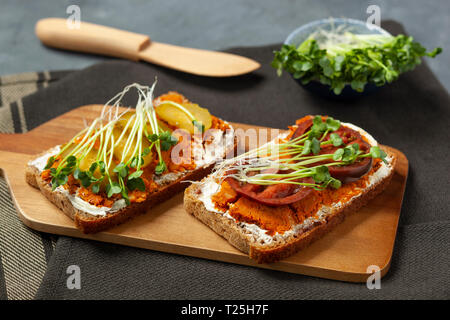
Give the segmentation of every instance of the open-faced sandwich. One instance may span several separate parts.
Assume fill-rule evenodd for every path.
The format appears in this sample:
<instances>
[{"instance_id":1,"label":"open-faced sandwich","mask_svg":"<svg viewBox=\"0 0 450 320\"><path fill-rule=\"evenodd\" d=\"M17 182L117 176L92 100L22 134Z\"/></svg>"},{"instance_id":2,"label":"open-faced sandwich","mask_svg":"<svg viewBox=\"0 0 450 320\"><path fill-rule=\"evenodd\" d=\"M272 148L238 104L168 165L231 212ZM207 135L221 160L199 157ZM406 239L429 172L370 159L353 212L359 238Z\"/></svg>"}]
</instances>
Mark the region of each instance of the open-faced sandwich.
<instances>
[{"instance_id":1,"label":"open-faced sandwich","mask_svg":"<svg viewBox=\"0 0 450 320\"><path fill-rule=\"evenodd\" d=\"M179 93L170 92L153 99L154 85L150 87L133 84L128 86L104 106L100 116L65 144L56 146L29 162L26 169L26 179L28 183L37 188L52 202L74 221L76 226L84 233L94 233L122 223L137 214L146 212L147 209L166 200L189 185L183 181L199 180L209 173L217 159L221 159L229 152L233 151L235 146L232 127L226 122L211 115L208 110L190 101ZM127 109L119 107L121 99L132 87L138 91L137 107Z\"/></svg>"},{"instance_id":2,"label":"open-faced sandwich","mask_svg":"<svg viewBox=\"0 0 450 320\"><path fill-rule=\"evenodd\" d=\"M296 121L287 133L264 145L234 158L217 163L211 174L185 190L184 205L186 210L207 225L237 248L259 263L273 262L287 257L302 249L331 230L344 219L347 213L357 210L386 188L393 174L396 159L395 155L379 146L373 137L359 127L324 116L307 116Z\"/></svg>"}]
</instances>

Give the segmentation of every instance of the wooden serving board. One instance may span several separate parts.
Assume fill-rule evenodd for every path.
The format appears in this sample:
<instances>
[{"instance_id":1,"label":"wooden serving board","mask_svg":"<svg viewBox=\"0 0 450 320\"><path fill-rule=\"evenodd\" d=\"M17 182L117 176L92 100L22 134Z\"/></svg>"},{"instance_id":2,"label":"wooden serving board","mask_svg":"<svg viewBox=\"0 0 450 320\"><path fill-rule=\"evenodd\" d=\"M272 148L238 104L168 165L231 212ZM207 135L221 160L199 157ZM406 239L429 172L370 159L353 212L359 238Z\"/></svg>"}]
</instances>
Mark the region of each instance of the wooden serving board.
<instances>
[{"instance_id":1,"label":"wooden serving board","mask_svg":"<svg viewBox=\"0 0 450 320\"><path fill-rule=\"evenodd\" d=\"M198 220L183 210L181 193L129 222L107 231L92 235L84 234L74 227L73 222L50 202L38 190L25 183L24 170L26 163L36 155L58 144L64 143L84 127L85 120L89 121L98 116L101 106L93 105L78 108L54 119L24 134L0 135L0 162L1 174L6 178L20 218L29 228L44 232L125 245L263 268L352 282L365 282L371 273L367 273L368 266L375 265L380 267L382 277L386 274L390 265L401 207L408 171L408 161L402 152L388 147L398 158L394 176L388 188L358 212L349 217L333 231L304 250L282 261L271 264L258 264L251 260ZM247 129L256 127L240 124L233 124L235 128Z\"/></svg>"}]
</instances>

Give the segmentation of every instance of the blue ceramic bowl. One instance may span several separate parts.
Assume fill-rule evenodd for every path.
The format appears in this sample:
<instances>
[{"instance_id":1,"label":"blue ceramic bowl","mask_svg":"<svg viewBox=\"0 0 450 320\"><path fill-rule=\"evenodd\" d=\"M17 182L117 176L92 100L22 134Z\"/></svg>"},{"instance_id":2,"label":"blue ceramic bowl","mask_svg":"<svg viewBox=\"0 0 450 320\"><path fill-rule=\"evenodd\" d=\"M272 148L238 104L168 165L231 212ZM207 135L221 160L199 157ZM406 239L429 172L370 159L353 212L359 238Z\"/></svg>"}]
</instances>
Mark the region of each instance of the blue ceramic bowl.
<instances>
[{"instance_id":1,"label":"blue ceramic bowl","mask_svg":"<svg viewBox=\"0 0 450 320\"><path fill-rule=\"evenodd\" d=\"M356 34L379 34L390 35L387 31L373 24L371 29L368 28L365 22L359 20L343 18L331 18L329 19L323 19L314 21L300 27L293 31L287 38L284 43L285 44L293 45L297 47L302 43L315 31L320 28L326 30L332 30L330 29L344 24L349 28L348 30ZM305 89L319 95L329 98L340 100L354 99L374 92L380 88L373 84L366 84L363 92L358 92L352 89L350 85L345 86L340 95L337 95L331 90L329 85L322 84L318 81L314 80L305 85L298 79L294 79Z\"/></svg>"}]
</instances>

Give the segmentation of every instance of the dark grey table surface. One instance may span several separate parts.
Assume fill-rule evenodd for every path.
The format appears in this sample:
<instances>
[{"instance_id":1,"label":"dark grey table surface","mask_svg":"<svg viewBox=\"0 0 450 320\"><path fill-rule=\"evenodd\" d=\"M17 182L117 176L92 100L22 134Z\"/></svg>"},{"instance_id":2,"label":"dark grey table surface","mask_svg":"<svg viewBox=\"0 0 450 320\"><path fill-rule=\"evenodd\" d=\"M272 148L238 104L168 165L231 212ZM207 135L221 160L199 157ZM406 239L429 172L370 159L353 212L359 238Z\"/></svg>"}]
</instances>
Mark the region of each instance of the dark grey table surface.
<instances>
[{"instance_id":1,"label":"dark grey table surface","mask_svg":"<svg viewBox=\"0 0 450 320\"><path fill-rule=\"evenodd\" d=\"M448 91L450 87L450 49L450 38L447 32L450 28L450 2L446 0L392 0L388 1L372 0L368 1L354 0L299 0L295 1L247 0L218 1L202 0L179 1L175 0L85 1L70 1L42 0L34 1L0 0L0 75L31 71L69 69L79 69L95 63L106 58L64 52L45 48L34 35L34 26L37 20L46 17L67 17L66 8L73 3L80 6L82 20L116 27L147 34L154 40L179 45L209 49L218 49L237 46L251 46L282 42L290 32L299 26L312 20L329 17L347 17L366 20L368 16L366 12L368 5L380 5L382 20L391 19L402 23L407 31L428 48L439 46L444 47L444 52L436 59L429 59L428 64Z\"/></svg>"}]
</instances>

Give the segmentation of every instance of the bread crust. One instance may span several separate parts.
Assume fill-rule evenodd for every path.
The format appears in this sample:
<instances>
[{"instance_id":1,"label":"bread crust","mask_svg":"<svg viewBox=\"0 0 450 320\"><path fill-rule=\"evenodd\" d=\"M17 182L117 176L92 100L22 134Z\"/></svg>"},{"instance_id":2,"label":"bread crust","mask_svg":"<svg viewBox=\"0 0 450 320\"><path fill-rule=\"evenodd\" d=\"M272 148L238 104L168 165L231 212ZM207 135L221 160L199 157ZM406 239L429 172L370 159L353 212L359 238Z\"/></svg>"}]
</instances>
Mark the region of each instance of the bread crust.
<instances>
[{"instance_id":1,"label":"bread crust","mask_svg":"<svg viewBox=\"0 0 450 320\"><path fill-rule=\"evenodd\" d=\"M208 226L225 239L236 248L245 253L249 253L250 247L250 242L247 235L243 231L235 222L220 214L207 210L202 201L198 199L200 192L199 186L197 184L193 184L185 190L184 197L184 209Z\"/></svg>"},{"instance_id":2,"label":"bread crust","mask_svg":"<svg viewBox=\"0 0 450 320\"><path fill-rule=\"evenodd\" d=\"M161 186L144 201L139 203L133 203L115 212L106 214L106 216L95 216L74 207L68 197L62 193L57 191L53 191L51 187L46 181L42 179L39 171L35 166L27 165L25 169L25 179L28 184L40 190L43 195L74 221L76 227L86 234L100 232L123 223L140 214L146 213L147 210L167 200L188 187L189 183L183 181L193 181L201 179L211 172L214 163L188 172L174 181ZM236 139L234 145L227 149L225 155L235 151L237 144ZM51 149L35 157L35 159L48 153Z\"/></svg>"},{"instance_id":3,"label":"bread crust","mask_svg":"<svg viewBox=\"0 0 450 320\"><path fill-rule=\"evenodd\" d=\"M241 251L249 255L251 259L255 260L259 263L272 263L288 257L305 248L328 233L345 220L347 216L357 211L380 193L387 187L391 180L395 170L396 159L395 155L387 150L383 150L391 157L390 170L389 174L366 190L361 195L327 216L325 220L314 223L309 229L300 233L294 234L278 242L274 245L265 245L256 243L252 238L251 234L245 233L245 229L239 227L237 223L225 216L214 212L208 211L198 196L201 192L200 191L199 185L194 184L190 186L185 190L184 199L184 206L186 211L194 216L207 225L217 233L227 240L235 247Z\"/></svg>"}]
</instances>

